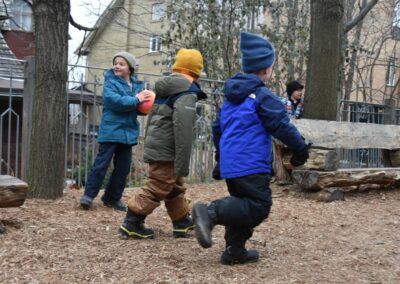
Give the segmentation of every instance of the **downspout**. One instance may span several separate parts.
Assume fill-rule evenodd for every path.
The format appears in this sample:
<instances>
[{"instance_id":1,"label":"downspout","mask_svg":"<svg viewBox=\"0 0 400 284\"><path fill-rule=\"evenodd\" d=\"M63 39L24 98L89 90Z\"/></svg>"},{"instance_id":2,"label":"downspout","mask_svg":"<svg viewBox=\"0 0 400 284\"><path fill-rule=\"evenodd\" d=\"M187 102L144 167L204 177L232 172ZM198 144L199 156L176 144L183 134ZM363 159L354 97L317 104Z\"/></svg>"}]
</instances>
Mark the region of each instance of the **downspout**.
<instances>
[{"instance_id":1,"label":"downspout","mask_svg":"<svg viewBox=\"0 0 400 284\"><path fill-rule=\"evenodd\" d=\"M123 2L128 3L128 6L126 10L128 11L128 20L127 25L126 42L125 51L130 52L130 40L129 42L130 31L132 19L132 7L134 6L133 1L129 0L130 1L125 1Z\"/></svg>"}]
</instances>

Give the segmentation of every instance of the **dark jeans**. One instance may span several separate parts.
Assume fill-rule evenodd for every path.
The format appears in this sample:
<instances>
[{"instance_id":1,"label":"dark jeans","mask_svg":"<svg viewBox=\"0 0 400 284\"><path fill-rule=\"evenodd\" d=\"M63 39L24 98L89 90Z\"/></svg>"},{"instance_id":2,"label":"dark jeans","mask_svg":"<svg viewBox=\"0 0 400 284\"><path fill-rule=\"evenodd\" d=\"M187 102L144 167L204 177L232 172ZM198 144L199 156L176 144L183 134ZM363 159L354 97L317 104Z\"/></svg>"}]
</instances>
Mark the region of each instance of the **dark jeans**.
<instances>
[{"instance_id":1,"label":"dark jeans","mask_svg":"<svg viewBox=\"0 0 400 284\"><path fill-rule=\"evenodd\" d=\"M272 203L271 191L269 187L269 183L271 176L267 174L256 174L237 178L227 179L226 181L229 193L232 196L214 201L217 223L225 226L225 233L226 247L230 246L240 254L245 250L245 242L251 237L253 232L253 228L260 224L262 221L268 217Z\"/></svg>"},{"instance_id":2,"label":"dark jeans","mask_svg":"<svg viewBox=\"0 0 400 284\"><path fill-rule=\"evenodd\" d=\"M107 143L100 143L99 151L93 164L85 186L85 192L84 194L94 199L98 194L103 181L112 158L114 163L114 168L104 194L103 199L109 201L118 201L121 199L125 186L128 173L129 175L132 158L132 145L128 145L126 144L105 142Z\"/></svg>"}]
</instances>

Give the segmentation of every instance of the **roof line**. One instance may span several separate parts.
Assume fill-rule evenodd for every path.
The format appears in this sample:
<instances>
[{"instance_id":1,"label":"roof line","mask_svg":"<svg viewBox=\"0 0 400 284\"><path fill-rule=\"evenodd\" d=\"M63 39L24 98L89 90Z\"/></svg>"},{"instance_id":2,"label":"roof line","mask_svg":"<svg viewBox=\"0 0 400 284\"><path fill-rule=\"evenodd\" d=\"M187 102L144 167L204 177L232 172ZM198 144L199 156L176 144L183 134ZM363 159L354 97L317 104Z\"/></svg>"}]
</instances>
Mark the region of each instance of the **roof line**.
<instances>
[{"instance_id":1,"label":"roof line","mask_svg":"<svg viewBox=\"0 0 400 284\"><path fill-rule=\"evenodd\" d=\"M93 27L97 29L93 31L90 31L87 37L82 43L74 52L74 54L80 55L84 55L88 53L90 48L90 47L99 35L104 31L107 24L107 22L111 21L114 17L119 9L123 8L124 0L113 0L107 7L100 16Z\"/></svg>"}]
</instances>

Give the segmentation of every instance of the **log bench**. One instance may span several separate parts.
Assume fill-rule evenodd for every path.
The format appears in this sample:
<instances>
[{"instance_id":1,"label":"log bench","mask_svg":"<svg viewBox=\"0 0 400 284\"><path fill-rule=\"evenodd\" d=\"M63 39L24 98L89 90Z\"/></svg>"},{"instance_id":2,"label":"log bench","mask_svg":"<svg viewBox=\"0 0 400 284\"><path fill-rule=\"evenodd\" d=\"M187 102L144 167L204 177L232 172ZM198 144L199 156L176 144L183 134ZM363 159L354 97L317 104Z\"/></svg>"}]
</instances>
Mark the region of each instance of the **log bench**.
<instances>
[{"instance_id":1,"label":"log bench","mask_svg":"<svg viewBox=\"0 0 400 284\"><path fill-rule=\"evenodd\" d=\"M7 175L0 175L0 208L17 207L23 205L27 196L28 190L28 184L19 179L15 177ZM0 220L0 233L4 233L5 229Z\"/></svg>"},{"instance_id":2,"label":"log bench","mask_svg":"<svg viewBox=\"0 0 400 284\"><path fill-rule=\"evenodd\" d=\"M291 120L308 143L312 143L309 159L305 165L295 168L289 162L292 154L278 141L274 141L275 171L278 179L285 179L288 173L301 190L307 192L313 192L314 199L325 201L334 201L331 199L343 199L343 192L373 188L380 188L400 183L400 125L387 125L328 121L303 119ZM338 152L341 149L382 149L382 164L386 167L382 168L339 168L340 160Z\"/></svg>"}]
</instances>

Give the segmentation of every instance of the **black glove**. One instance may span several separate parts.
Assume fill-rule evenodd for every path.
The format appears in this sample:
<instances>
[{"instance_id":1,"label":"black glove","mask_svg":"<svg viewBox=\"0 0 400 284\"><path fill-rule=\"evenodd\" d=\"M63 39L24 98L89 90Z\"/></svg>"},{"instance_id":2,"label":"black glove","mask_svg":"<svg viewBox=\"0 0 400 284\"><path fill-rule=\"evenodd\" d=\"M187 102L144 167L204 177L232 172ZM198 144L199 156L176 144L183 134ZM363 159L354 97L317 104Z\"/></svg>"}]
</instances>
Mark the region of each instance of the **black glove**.
<instances>
[{"instance_id":1,"label":"black glove","mask_svg":"<svg viewBox=\"0 0 400 284\"><path fill-rule=\"evenodd\" d=\"M297 167L302 165L306 163L306 162L309 157L308 151L309 147L309 145L307 145L299 152L295 152L292 156L290 160L290 162L293 166Z\"/></svg>"},{"instance_id":2,"label":"black glove","mask_svg":"<svg viewBox=\"0 0 400 284\"><path fill-rule=\"evenodd\" d=\"M222 180L222 178L220 174L220 167L219 162L217 162L212 172L212 175L213 179L218 180Z\"/></svg>"}]
</instances>

